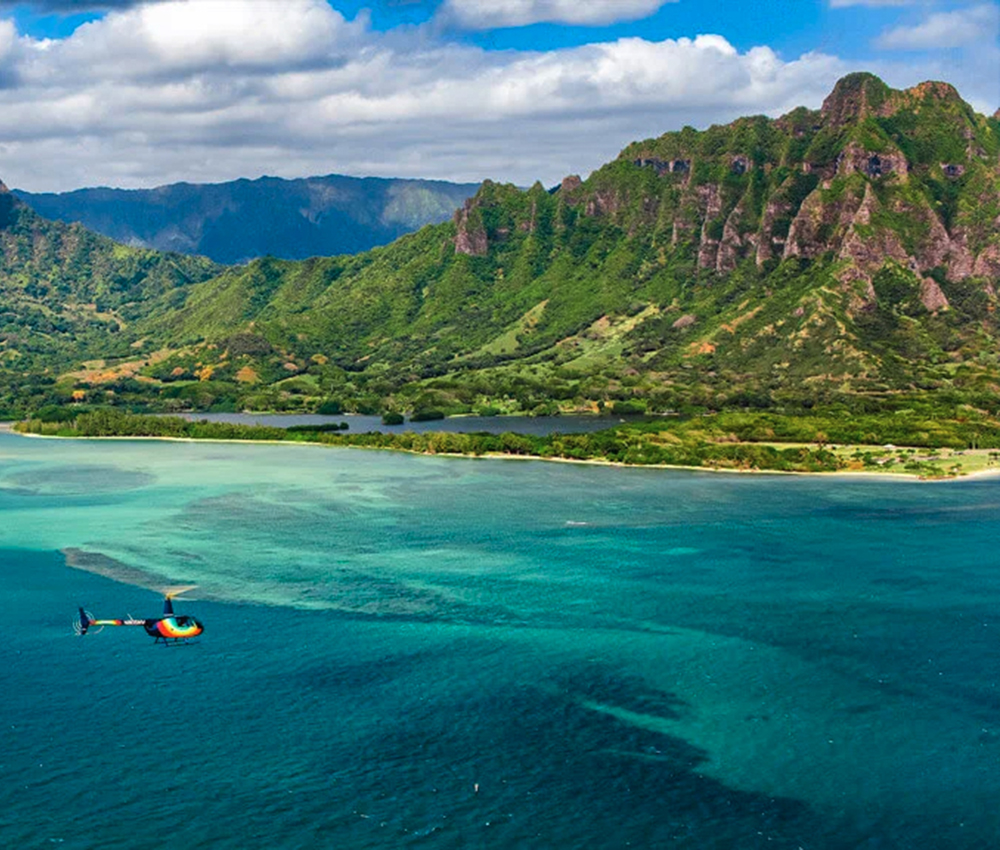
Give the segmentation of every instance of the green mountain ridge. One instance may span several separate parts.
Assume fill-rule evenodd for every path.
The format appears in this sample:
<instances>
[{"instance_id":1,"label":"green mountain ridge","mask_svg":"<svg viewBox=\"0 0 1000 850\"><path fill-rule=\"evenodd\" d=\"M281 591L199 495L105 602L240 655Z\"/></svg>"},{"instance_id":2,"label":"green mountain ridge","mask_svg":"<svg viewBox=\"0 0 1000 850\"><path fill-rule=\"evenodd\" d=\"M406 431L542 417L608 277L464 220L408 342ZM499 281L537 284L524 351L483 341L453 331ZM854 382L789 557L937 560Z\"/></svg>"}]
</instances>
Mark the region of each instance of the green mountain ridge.
<instances>
[{"instance_id":1,"label":"green mountain ridge","mask_svg":"<svg viewBox=\"0 0 1000 850\"><path fill-rule=\"evenodd\" d=\"M800 108L778 119L751 117L701 131L689 128L633 144L585 180L569 176L553 191L487 183L452 218L364 254L288 262L266 258L144 301L145 315L129 327L140 352L161 352L133 374L147 383L110 386L118 401L150 401L163 406L274 409L423 409L551 412L604 406L653 411L806 405L847 398L855 405L921 395L979 404L992 403L1000 389L996 285L1000 284L1000 121L975 113L948 83L928 83L897 92L869 73L842 79L818 112ZM110 387L63 377L56 387L99 400Z\"/></svg>"},{"instance_id":2,"label":"green mountain ridge","mask_svg":"<svg viewBox=\"0 0 1000 850\"><path fill-rule=\"evenodd\" d=\"M52 364L78 357L92 356L92 352L129 351L132 321L147 315L149 303L169 304L172 298L183 300L183 288L217 275L222 267L202 257L193 257L125 247L80 226L48 221L35 213L0 184L0 371L16 392L19 382L15 376L32 376L32 370L43 369L52 384Z\"/></svg>"},{"instance_id":3,"label":"green mountain ridge","mask_svg":"<svg viewBox=\"0 0 1000 850\"><path fill-rule=\"evenodd\" d=\"M426 224L445 221L464 200L476 192L477 185L413 179L357 178L335 174L290 180L273 177L208 184L177 183L149 189L86 188L64 193L32 193L14 189L14 194L46 218L79 223L126 245L207 256L223 264L243 263L266 254L287 259L360 252L387 243Z\"/></svg>"}]
</instances>

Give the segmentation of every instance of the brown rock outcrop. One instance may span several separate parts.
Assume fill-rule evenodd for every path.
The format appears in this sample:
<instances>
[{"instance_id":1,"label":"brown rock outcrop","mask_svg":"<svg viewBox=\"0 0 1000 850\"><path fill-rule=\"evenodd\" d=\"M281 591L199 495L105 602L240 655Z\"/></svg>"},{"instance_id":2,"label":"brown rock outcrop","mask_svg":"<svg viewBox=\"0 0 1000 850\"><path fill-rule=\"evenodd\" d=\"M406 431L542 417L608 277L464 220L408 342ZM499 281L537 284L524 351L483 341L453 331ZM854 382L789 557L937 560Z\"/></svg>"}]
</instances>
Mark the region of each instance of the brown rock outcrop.
<instances>
[{"instance_id":1,"label":"brown rock outcrop","mask_svg":"<svg viewBox=\"0 0 1000 850\"><path fill-rule=\"evenodd\" d=\"M853 314L872 310L876 305L876 295L871 277L856 267L851 266L841 271L837 276L841 283L842 290L849 296L848 311Z\"/></svg>"},{"instance_id":2,"label":"brown rock outcrop","mask_svg":"<svg viewBox=\"0 0 1000 850\"><path fill-rule=\"evenodd\" d=\"M906 90L904 94L921 99L929 97L944 100L961 100L960 95L953 85L940 81L925 81Z\"/></svg>"},{"instance_id":3,"label":"brown rock outcrop","mask_svg":"<svg viewBox=\"0 0 1000 850\"><path fill-rule=\"evenodd\" d=\"M570 175L563 178L560 187L560 192L564 193L564 194L572 192L577 189L582 185L582 181L579 175Z\"/></svg>"},{"instance_id":4,"label":"brown rock outcrop","mask_svg":"<svg viewBox=\"0 0 1000 850\"><path fill-rule=\"evenodd\" d=\"M905 266L911 266L910 259L895 233L880 227L872 236L862 237L857 230L857 226L868 226L871 222L872 214L878 207L878 201L870 184L866 184L864 197L854 216L851 224L840 248L839 255L841 259L849 260L866 275L873 273L882 267L886 260L894 260Z\"/></svg>"},{"instance_id":5,"label":"brown rock outcrop","mask_svg":"<svg viewBox=\"0 0 1000 850\"><path fill-rule=\"evenodd\" d=\"M718 239L710 237L709 228L712 223L720 214L722 205L719 188L715 183L699 186L697 191L700 209L702 213L702 224L697 264L700 269L715 269L719 243Z\"/></svg>"},{"instance_id":6,"label":"brown rock outcrop","mask_svg":"<svg viewBox=\"0 0 1000 850\"><path fill-rule=\"evenodd\" d=\"M785 239L774 235L773 233L775 222L790 211L790 204L782 199L772 199L767 204L761 219L756 258L757 265L761 266L779 252L783 252Z\"/></svg>"},{"instance_id":7,"label":"brown rock outcrop","mask_svg":"<svg viewBox=\"0 0 1000 850\"><path fill-rule=\"evenodd\" d=\"M748 241L741 237L739 227L744 214L744 205L742 200L732 211L727 218L723 229L723 233L718 248L716 262L716 271L720 273L727 273L733 271L744 254Z\"/></svg>"},{"instance_id":8,"label":"brown rock outcrop","mask_svg":"<svg viewBox=\"0 0 1000 850\"><path fill-rule=\"evenodd\" d=\"M470 214L473 210L472 199L468 199L462 207L456 211L454 219L457 230L455 241L455 253L473 256L485 256L488 251L488 241L486 232L476 213L474 223L470 223Z\"/></svg>"},{"instance_id":9,"label":"brown rock outcrop","mask_svg":"<svg viewBox=\"0 0 1000 850\"><path fill-rule=\"evenodd\" d=\"M618 212L622 205L622 200L617 191L598 190L587 201L585 207L586 216L613 215Z\"/></svg>"},{"instance_id":10,"label":"brown rock outcrop","mask_svg":"<svg viewBox=\"0 0 1000 850\"><path fill-rule=\"evenodd\" d=\"M968 234L964 228L957 228L951 236L947 267L947 276L949 280L956 281L964 280L972 275L975 267L975 260L968 246Z\"/></svg>"},{"instance_id":11,"label":"brown rock outcrop","mask_svg":"<svg viewBox=\"0 0 1000 850\"><path fill-rule=\"evenodd\" d=\"M853 141L838 156L836 162L836 175L845 176L855 173L860 173L872 179L877 179L893 174L899 175L901 179L906 179L909 169L908 163L904 155L898 151L890 151L874 152L866 150Z\"/></svg>"},{"instance_id":12,"label":"brown rock outcrop","mask_svg":"<svg viewBox=\"0 0 1000 850\"><path fill-rule=\"evenodd\" d=\"M996 243L992 243L983 250L976 259L973 269L974 276L1000 280L1000 246Z\"/></svg>"},{"instance_id":13,"label":"brown rock outcrop","mask_svg":"<svg viewBox=\"0 0 1000 850\"><path fill-rule=\"evenodd\" d=\"M810 259L820 256L827 251L839 248L847 232L854 221L863 199L856 193L845 192L837 201L828 201L818 188L806 197L790 226L783 254L784 258L799 257Z\"/></svg>"},{"instance_id":14,"label":"brown rock outcrop","mask_svg":"<svg viewBox=\"0 0 1000 850\"><path fill-rule=\"evenodd\" d=\"M929 311L935 313L942 310L947 310L950 305L945 295L936 281L929 277L922 280L920 291L920 299L925 308Z\"/></svg>"},{"instance_id":15,"label":"brown rock outcrop","mask_svg":"<svg viewBox=\"0 0 1000 850\"><path fill-rule=\"evenodd\" d=\"M921 242L918 250L916 259L919 270L924 271L945 265L952 248L951 238L941 221L930 207L926 206L922 209L914 210L912 214L919 214L923 219L927 227L926 235Z\"/></svg>"},{"instance_id":16,"label":"brown rock outcrop","mask_svg":"<svg viewBox=\"0 0 1000 850\"><path fill-rule=\"evenodd\" d=\"M838 81L830 95L824 100L821 110L822 117L827 124L837 127L854 123L870 115L877 114L882 115L891 114L893 106L889 97L891 90L881 80L869 73L854 73L846 76Z\"/></svg>"}]
</instances>

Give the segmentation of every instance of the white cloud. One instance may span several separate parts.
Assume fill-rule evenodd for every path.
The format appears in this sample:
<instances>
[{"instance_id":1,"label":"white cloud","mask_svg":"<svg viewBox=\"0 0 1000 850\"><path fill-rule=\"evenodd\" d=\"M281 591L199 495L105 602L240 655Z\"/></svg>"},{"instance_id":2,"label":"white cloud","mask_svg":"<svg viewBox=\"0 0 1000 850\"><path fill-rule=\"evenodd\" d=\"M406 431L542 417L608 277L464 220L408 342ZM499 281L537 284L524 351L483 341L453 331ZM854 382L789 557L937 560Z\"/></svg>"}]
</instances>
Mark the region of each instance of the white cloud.
<instances>
[{"instance_id":1,"label":"white cloud","mask_svg":"<svg viewBox=\"0 0 1000 850\"><path fill-rule=\"evenodd\" d=\"M16 47L18 36L16 28L11 20L0 20L0 62L7 63Z\"/></svg>"},{"instance_id":2,"label":"white cloud","mask_svg":"<svg viewBox=\"0 0 1000 850\"><path fill-rule=\"evenodd\" d=\"M308 29L297 27L248 54L237 41L219 37L214 22L176 19L154 38L148 28L150 8L141 8L81 27L71 38L22 51L21 85L0 91L0 174L9 184L37 190L99 184L148 185L175 180L218 180L269 173L291 176L332 172L468 179L491 177L523 183L556 181L568 172L589 170L614 157L625 143L689 123L702 124L751 112L779 113L805 100L817 105L844 68L835 58L813 53L787 63L766 47L741 53L717 34L655 42L634 38L549 52L486 51L473 47L415 40L409 45L370 32L354 38L350 52L341 49L342 22L335 22L329 42L316 46ZM201 14L184 4L170 3L171 14ZM101 50L116 61L102 66ZM303 21L312 9L300 3Z\"/></svg>"},{"instance_id":3,"label":"white cloud","mask_svg":"<svg viewBox=\"0 0 1000 850\"><path fill-rule=\"evenodd\" d=\"M551 185L570 172L584 173L615 157L625 144L689 124L704 126L748 114L780 114L802 103L817 108L840 75L860 67L817 52L789 60L764 45L741 52L719 34L655 41L631 38L546 52L493 51L437 40L435 27L410 28L387 34L371 31L365 18L349 22L320 0L230 0L214 4L169 0L111 13L62 39L42 41L19 35L10 22L0 22L0 177L9 185L41 192L90 185L149 186L181 180L207 182L270 174L291 177L330 172L468 180L490 178L528 184L537 179ZM976 105L990 100L996 86L980 63L964 82L923 59L920 67L872 67L894 85L911 85L930 76L942 76L980 93Z\"/></svg>"},{"instance_id":4,"label":"white cloud","mask_svg":"<svg viewBox=\"0 0 1000 850\"><path fill-rule=\"evenodd\" d=\"M172 0L168 2L146 3L80 26L70 38L58 43L58 59L94 78L130 77L144 73L161 74L220 67L264 70L337 61L338 53L354 48L358 37L364 33L364 19L350 24L323 0Z\"/></svg>"},{"instance_id":5,"label":"white cloud","mask_svg":"<svg viewBox=\"0 0 1000 850\"><path fill-rule=\"evenodd\" d=\"M899 26L884 33L876 41L876 46L888 49L925 50L960 47L983 42L996 42L1000 28L1000 7L990 3L950 11L932 14L922 23L912 26Z\"/></svg>"},{"instance_id":6,"label":"white cloud","mask_svg":"<svg viewBox=\"0 0 1000 850\"><path fill-rule=\"evenodd\" d=\"M628 21L646 18L666 3L678 0L445 0L439 12L440 20L463 28L476 30L523 26L544 22L583 25L604 25L620 21Z\"/></svg>"}]
</instances>

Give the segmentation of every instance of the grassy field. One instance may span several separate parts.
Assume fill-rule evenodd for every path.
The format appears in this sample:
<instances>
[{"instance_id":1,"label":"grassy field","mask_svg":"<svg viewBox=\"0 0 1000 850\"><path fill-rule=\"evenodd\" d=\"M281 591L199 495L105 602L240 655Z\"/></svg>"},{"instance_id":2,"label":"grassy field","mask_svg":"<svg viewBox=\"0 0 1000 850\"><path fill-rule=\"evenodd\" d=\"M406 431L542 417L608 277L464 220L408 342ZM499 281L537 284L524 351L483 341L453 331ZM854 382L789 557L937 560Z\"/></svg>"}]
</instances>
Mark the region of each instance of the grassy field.
<instances>
[{"instance_id":1,"label":"grassy field","mask_svg":"<svg viewBox=\"0 0 1000 850\"><path fill-rule=\"evenodd\" d=\"M832 452L843 466L841 472L915 476L924 479L952 478L987 472L1000 472L1000 452L994 449L975 449L957 450L948 448L934 449L902 446L853 444L855 445L829 445L825 448ZM776 442L764 443L780 450L807 447L812 444Z\"/></svg>"}]
</instances>

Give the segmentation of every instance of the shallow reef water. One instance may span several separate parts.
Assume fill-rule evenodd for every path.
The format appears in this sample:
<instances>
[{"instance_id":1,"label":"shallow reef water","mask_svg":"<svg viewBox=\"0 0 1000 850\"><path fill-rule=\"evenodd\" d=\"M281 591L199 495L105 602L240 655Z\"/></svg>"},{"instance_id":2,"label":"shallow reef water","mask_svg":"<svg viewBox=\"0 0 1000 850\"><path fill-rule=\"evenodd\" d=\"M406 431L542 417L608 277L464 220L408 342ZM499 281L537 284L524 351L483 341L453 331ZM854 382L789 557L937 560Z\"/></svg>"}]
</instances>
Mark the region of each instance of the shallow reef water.
<instances>
[{"instance_id":1,"label":"shallow reef water","mask_svg":"<svg viewBox=\"0 0 1000 850\"><path fill-rule=\"evenodd\" d=\"M128 848L177 844L192 848L524 848L988 848L1000 838L1000 610L1000 479L933 484L841 478L724 475L521 461L418 457L388 452L298 446L31 439L0 433L0 604L3 615L0 780L0 847ZM207 624L197 645L159 648L140 629L112 628L79 639L70 626L78 605L100 616L157 616L163 586L195 584L176 604Z\"/></svg>"}]
</instances>

